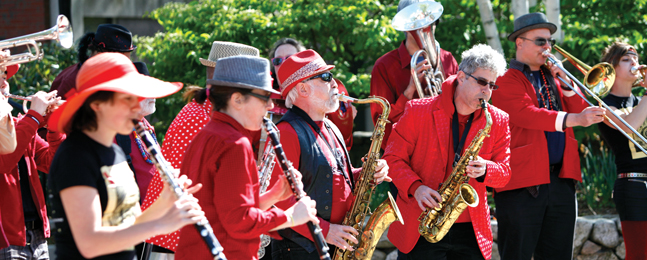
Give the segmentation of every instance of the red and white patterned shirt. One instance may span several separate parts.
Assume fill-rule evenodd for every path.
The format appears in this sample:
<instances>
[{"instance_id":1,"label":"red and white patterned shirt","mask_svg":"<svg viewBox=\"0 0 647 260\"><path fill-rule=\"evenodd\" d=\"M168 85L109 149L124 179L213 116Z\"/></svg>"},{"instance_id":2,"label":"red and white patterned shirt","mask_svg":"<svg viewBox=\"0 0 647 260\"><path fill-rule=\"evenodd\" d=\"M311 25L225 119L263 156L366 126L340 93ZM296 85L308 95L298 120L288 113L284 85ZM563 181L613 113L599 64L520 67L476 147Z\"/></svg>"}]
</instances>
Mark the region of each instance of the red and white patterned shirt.
<instances>
[{"instance_id":1,"label":"red and white patterned shirt","mask_svg":"<svg viewBox=\"0 0 647 260\"><path fill-rule=\"evenodd\" d=\"M193 100L189 104L185 105L173 121L170 126L165 136L162 147L162 153L165 159L176 169L180 168L186 149L197 133L209 122L212 109L212 105L208 99L202 105ZM148 208L159 196L163 187L163 183L161 178L158 173L153 178L149 186L146 196L142 205L142 210ZM149 239L145 242L150 243L175 251L178 244L179 236L179 230L169 234L156 236Z\"/></svg>"}]
</instances>

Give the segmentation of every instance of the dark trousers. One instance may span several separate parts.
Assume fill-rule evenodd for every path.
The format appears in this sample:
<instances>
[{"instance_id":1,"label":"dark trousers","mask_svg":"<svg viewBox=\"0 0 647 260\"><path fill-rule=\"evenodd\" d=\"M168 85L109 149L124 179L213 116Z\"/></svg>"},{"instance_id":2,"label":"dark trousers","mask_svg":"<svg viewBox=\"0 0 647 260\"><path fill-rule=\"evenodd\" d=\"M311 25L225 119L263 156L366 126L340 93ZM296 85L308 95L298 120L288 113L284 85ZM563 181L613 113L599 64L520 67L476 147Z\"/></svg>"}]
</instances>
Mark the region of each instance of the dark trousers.
<instances>
[{"instance_id":1,"label":"dark trousers","mask_svg":"<svg viewBox=\"0 0 647 260\"><path fill-rule=\"evenodd\" d=\"M306 260L310 259L315 260L319 260L321 259L317 251L313 249L313 252L308 253L304 248L288 239L284 239L280 240L272 239L271 245L271 254L273 260ZM329 249L328 252L331 258L332 258L336 248L335 246L328 244ZM268 250L269 246L265 249Z\"/></svg>"},{"instance_id":2,"label":"dark trousers","mask_svg":"<svg viewBox=\"0 0 647 260\"><path fill-rule=\"evenodd\" d=\"M501 259L529 260L534 256L535 260L549 259L553 260L572 259L574 230L577 213L577 203L575 195L575 182L571 179L562 179L557 177L562 167L551 167L550 184L539 185L537 198L533 197L526 188L501 192L497 192L494 197L498 222L498 245Z\"/></svg>"},{"instance_id":3,"label":"dark trousers","mask_svg":"<svg viewBox=\"0 0 647 260\"><path fill-rule=\"evenodd\" d=\"M398 251L398 260L438 259L441 260L469 260L484 259L484 258L481 252L471 223L455 223L451 228L443 239L436 243L429 243L424 237L420 236L418 241L411 252L407 254Z\"/></svg>"}]
</instances>

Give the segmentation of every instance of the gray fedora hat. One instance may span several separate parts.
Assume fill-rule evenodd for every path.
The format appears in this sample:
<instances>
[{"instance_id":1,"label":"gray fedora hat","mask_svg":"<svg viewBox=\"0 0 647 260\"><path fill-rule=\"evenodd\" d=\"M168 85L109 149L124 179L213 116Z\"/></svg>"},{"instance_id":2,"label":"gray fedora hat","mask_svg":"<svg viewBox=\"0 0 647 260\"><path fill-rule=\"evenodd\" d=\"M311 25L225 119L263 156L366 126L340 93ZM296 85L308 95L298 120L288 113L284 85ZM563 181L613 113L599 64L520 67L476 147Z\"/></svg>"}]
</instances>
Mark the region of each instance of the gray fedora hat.
<instances>
[{"instance_id":1,"label":"gray fedora hat","mask_svg":"<svg viewBox=\"0 0 647 260\"><path fill-rule=\"evenodd\" d=\"M551 36L557 30L557 26L554 24L549 22L546 17L544 13L529 13L519 17L514 20L514 30L508 37L508 41L515 41L517 37L521 34L530 30L541 28L545 28L550 30Z\"/></svg>"},{"instance_id":2,"label":"gray fedora hat","mask_svg":"<svg viewBox=\"0 0 647 260\"><path fill-rule=\"evenodd\" d=\"M215 67L213 78L207 80L207 83L215 87L222 86L251 89L260 89L277 94L281 93L272 88L272 79L270 73L270 64L268 60L264 58L257 57L246 55L239 55L222 58L217 60L218 66Z\"/></svg>"}]
</instances>

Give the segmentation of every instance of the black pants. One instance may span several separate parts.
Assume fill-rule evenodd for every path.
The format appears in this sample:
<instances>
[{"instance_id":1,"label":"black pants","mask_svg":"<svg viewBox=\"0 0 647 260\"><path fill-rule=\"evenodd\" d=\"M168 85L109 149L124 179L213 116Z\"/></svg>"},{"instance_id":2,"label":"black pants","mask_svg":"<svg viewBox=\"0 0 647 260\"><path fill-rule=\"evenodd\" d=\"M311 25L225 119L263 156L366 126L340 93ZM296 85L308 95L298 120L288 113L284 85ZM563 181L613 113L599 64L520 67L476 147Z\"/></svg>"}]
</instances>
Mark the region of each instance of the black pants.
<instances>
[{"instance_id":1,"label":"black pants","mask_svg":"<svg viewBox=\"0 0 647 260\"><path fill-rule=\"evenodd\" d=\"M271 254L273 260L306 260L310 259L315 260L319 260L321 259L316 249L312 252L308 253L304 248L288 239L284 239L280 240L272 239L271 245ZM335 246L328 244L329 250L328 252L331 258L332 258L336 248ZM268 250L269 247L265 249Z\"/></svg>"},{"instance_id":2,"label":"black pants","mask_svg":"<svg viewBox=\"0 0 647 260\"><path fill-rule=\"evenodd\" d=\"M565 179L557 178L562 167L554 167L550 174L550 184L539 185L538 198L534 198L526 188L495 193L494 197L498 222L498 243L501 259L530 260L533 255L535 260L549 259L553 260L572 259L574 230L577 213L577 203L575 195L575 182L571 179Z\"/></svg>"},{"instance_id":3,"label":"black pants","mask_svg":"<svg viewBox=\"0 0 647 260\"><path fill-rule=\"evenodd\" d=\"M472 223L455 223L451 228L443 239L436 243L429 243L424 237L420 236L418 241L411 252L407 254L400 252L398 254L398 260L438 259L443 260L457 260L484 259L477 242Z\"/></svg>"}]
</instances>

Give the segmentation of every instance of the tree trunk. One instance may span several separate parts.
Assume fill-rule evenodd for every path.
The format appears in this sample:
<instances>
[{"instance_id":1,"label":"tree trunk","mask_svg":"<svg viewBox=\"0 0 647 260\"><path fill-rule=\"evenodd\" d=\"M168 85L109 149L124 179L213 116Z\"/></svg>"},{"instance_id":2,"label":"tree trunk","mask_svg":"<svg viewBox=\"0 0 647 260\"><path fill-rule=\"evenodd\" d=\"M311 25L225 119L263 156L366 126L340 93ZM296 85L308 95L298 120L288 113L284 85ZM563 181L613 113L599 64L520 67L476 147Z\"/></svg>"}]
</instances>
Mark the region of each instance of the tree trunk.
<instances>
[{"instance_id":1,"label":"tree trunk","mask_svg":"<svg viewBox=\"0 0 647 260\"><path fill-rule=\"evenodd\" d=\"M499 36L492 9L492 5L490 0L477 0L479 7L480 14L486 36L487 41L490 46L494 49L499 51L500 53L505 55L503 51Z\"/></svg>"},{"instance_id":2,"label":"tree trunk","mask_svg":"<svg viewBox=\"0 0 647 260\"><path fill-rule=\"evenodd\" d=\"M560 1L558 0L545 0L546 12L546 14L548 21L557 25L557 31L553 34L553 38L559 43L562 43L564 37L563 33L561 29L560 10Z\"/></svg>"},{"instance_id":3,"label":"tree trunk","mask_svg":"<svg viewBox=\"0 0 647 260\"><path fill-rule=\"evenodd\" d=\"M529 14L529 5L528 0L511 0L511 7L513 15L515 19L525 14Z\"/></svg>"}]
</instances>

